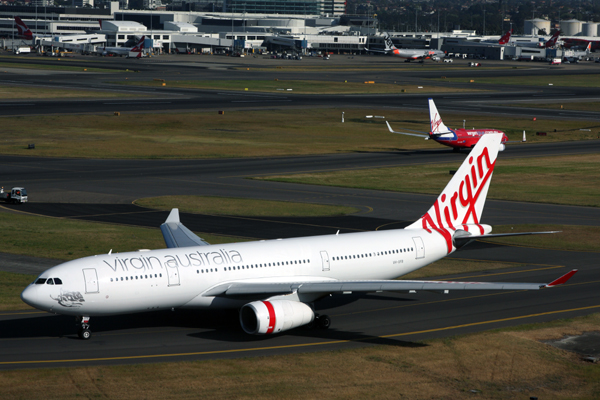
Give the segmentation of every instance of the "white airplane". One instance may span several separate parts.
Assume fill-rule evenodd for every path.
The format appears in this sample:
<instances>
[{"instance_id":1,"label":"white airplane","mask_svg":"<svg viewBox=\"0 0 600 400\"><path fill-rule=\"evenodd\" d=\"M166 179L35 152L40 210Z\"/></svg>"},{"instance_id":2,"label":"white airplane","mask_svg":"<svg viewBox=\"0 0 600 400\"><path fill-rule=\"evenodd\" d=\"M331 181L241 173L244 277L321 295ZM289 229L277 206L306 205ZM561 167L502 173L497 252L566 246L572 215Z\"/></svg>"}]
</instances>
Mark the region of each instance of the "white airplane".
<instances>
[{"instance_id":1,"label":"white airplane","mask_svg":"<svg viewBox=\"0 0 600 400\"><path fill-rule=\"evenodd\" d=\"M131 47L132 48L126 47L105 47L98 49L98 52L105 56L110 54L114 55L125 56L131 58L141 58L144 48L145 36L142 36L135 46Z\"/></svg>"},{"instance_id":2,"label":"white airplane","mask_svg":"<svg viewBox=\"0 0 600 400\"><path fill-rule=\"evenodd\" d=\"M447 256L474 239L529 234L535 232L491 235L491 226L479 223L496 161L502 134L488 134L481 138L433 205L423 217L404 229L307 237L216 245L210 245L180 224L178 209L173 209L161 229L168 248L115 254L108 253L65 262L44 272L21 293L22 300L35 308L57 314L76 316L80 324L79 335L82 339L90 339L89 317L179 308L240 308L239 321L245 333L260 335L279 333L297 327L314 323L323 328L330 326L329 316L315 316L312 306L314 302L333 293L390 291L397 292L468 290L533 290L552 287L566 282L577 270L572 271L549 283L508 283L393 280Z\"/></svg>"},{"instance_id":3,"label":"white airplane","mask_svg":"<svg viewBox=\"0 0 600 400\"><path fill-rule=\"evenodd\" d=\"M381 52L386 54L390 53L396 56L406 59L406 62L410 62L412 60L422 60L430 58L434 60L439 60L440 58L444 58L446 54L442 51L438 50L420 49L400 49L396 48L391 39L388 33L384 33L383 35L385 43L385 50L376 50L365 48L365 50L372 52Z\"/></svg>"}]
</instances>

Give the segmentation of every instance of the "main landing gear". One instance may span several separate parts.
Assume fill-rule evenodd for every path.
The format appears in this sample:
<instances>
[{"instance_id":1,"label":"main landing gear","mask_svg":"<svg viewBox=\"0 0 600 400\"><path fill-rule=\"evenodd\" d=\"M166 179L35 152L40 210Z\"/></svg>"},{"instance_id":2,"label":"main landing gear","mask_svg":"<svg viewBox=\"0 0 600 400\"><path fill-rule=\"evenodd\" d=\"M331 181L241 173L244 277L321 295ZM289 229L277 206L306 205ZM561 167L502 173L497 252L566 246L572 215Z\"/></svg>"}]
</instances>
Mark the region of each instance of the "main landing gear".
<instances>
[{"instance_id":1,"label":"main landing gear","mask_svg":"<svg viewBox=\"0 0 600 400\"><path fill-rule=\"evenodd\" d=\"M319 329L327 329L329 328L331 324L331 320L329 316L325 315L315 315L315 318L313 322L313 326Z\"/></svg>"},{"instance_id":2,"label":"main landing gear","mask_svg":"<svg viewBox=\"0 0 600 400\"><path fill-rule=\"evenodd\" d=\"M80 317L76 317L76 324L80 326L78 331L78 335L80 339L87 340L91 338L91 332L89 324L90 317L82 316Z\"/></svg>"}]
</instances>

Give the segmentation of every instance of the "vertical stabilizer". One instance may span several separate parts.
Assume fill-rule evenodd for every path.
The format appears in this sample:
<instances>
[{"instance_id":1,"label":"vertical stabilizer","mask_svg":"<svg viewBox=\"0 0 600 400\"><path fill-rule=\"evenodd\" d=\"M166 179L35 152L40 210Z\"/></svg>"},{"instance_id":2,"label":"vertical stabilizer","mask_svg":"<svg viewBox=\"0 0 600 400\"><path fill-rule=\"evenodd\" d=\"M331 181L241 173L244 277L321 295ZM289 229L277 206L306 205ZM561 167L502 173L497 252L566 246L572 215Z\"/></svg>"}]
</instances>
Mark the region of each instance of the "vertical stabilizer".
<instances>
[{"instance_id":1,"label":"vertical stabilizer","mask_svg":"<svg viewBox=\"0 0 600 400\"><path fill-rule=\"evenodd\" d=\"M545 44L545 48L549 48L555 46L557 42L559 36L561 32L560 31L556 31L552 36Z\"/></svg>"},{"instance_id":2,"label":"vertical stabilizer","mask_svg":"<svg viewBox=\"0 0 600 400\"><path fill-rule=\"evenodd\" d=\"M513 31L512 29L508 31L500 38L498 43L501 45L505 45L505 44L509 43L511 35Z\"/></svg>"},{"instance_id":3,"label":"vertical stabilizer","mask_svg":"<svg viewBox=\"0 0 600 400\"><path fill-rule=\"evenodd\" d=\"M27 26L21 19L20 17L16 16L15 17L15 23L17 28L18 34L18 36L27 40L32 40L33 36L32 32Z\"/></svg>"},{"instance_id":4,"label":"vertical stabilizer","mask_svg":"<svg viewBox=\"0 0 600 400\"><path fill-rule=\"evenodd\" d=\"M388 33L387 32L383 34L383 36L385 43L385 51L397 50L391 39Z\"/></svg>"},{"instance_id":5,"label":"vertical stabilizer","mask_svg":"<svg viewBox=\"0 0 600 400\"><path fill-rule=\"evenodd\" d=\"M429 98L429 112L430 116L431 134L443 134L451 132L443 123L433 99Z\"/></svg>"},{"instance_id":6,"label":"vertical stabilizer","mask_svg":"<svg viewBox=\"0 0 600 400\"><path fill-rule=\"evenodd\" d=\"M453 249L452 236L456 230L460 229L468 231L478 235L486 233L483 226L479 225L497 156L503 135L490 133L482 136L433 205L423 217L404 229L424 229L430 232L435 231L441 234L446 240L449 254Z\"/></svg>"}]
</instances>

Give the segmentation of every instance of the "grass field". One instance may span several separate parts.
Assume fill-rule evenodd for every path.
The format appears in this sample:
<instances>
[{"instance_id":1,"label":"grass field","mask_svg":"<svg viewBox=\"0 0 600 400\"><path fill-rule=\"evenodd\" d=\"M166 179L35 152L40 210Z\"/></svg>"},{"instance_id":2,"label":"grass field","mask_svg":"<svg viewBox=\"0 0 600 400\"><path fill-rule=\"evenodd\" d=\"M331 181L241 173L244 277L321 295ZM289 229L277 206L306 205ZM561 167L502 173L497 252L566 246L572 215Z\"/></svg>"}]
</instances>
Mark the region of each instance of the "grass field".
<instances>
[{"instance_id":1,"label":"grass field","mask_svg":"<svg viewBox=\"0 0 600 400\"><path fill-rule=\"evenodd\" d=\"M600 87L600 74L581 74L577 75L557 75L547 76L543 75L515 76L504 76L495 78L491 77L453 78L447 78L445 81L463 83L469 83L472 79L474 83L483 84L515 85L522 86L547 86L551 84L554 86L561 86Z\"/></svg>"},{"instance_id":2,"label":"grass field","mask_svg":"<svg viewBox=\"0 0 600 400\"><path fill-rule=\"evenodd\" d=\"M383 339L388 345L347 350L264 357L251 357L210 361L71 368L55 368L0 372L0 385L3 389L2 399L55 399L100 398L145 399L151 398L172 399L200 398L205 399L346 399L351 398L406 399L452 399L467 398L490 399L527 399L534 396L541 399L593 399L600 393L600 370L597 365L586 363L578 355L554 348L543 341L597 330L600 325L600 315L586 317L421 342L406 341L402 335Z\"/></svg>"},{"instance_id":3,"label":"grass field","mask_svg":"<svg viewBox=\"0 0 600 400\"><path fill-rule=\"evenodd\" d=\"M523 201L600 207L600 154L585 155L531 158L523 159L499 159L494 171L493 179L488 194L488 198L516 201ZM281 176L258 177L253 179L334 186L421 193L437 194L441 192L450 179L449 171L458 168L459 163L384 168L352 171L320 172Z\"/></svg>"},{"instance_id":4,"label":"grass field","mask_svg":"<svg viewBox=\"0 0 600 400\"><path fill-rule=\"evenodd\" d=\"M367 115L385 116L394 129L428 130L429 120L427 112L404 112L388 109L320 109L227 111L223 116L214 111L193 113L98 115L76 115L9 117L2 118L2 144L0 154L55 157L110 158L200 158L231 157L262 157L357 152L395 151L404 149L441 148L439 144L419 138L390 134L382 119L366 119ZM461 127L465 118L468 126L503 129L511 140L521 140L523 130L528 131L528 142L543 142L592 139L600 135L600 124L588 121L530 120L532 119L460 115L444 112L444 122L451 127ZM537 131L548 132L547 136L531 135ZM27 150L28 143L35 143L35 150ZM345 123L341 123L341 112L345 112Z\"/></svg>"},{"instance_id":5,"label":"grass field","mask_svg":"<svg viewBox=\"0 0 600 400\"><path fill-rule=\"evenodd\" d=\"M387 84L373 81L375 83L355 82L345 82L341 77L339 82L332 81L290 80L280 80L276 79L266 80L210 80L186 81L168 80L165 87L224 90L259 92L284 92L288 94L373 94L406 93L410 94L421 93L440 93L473 91L476 89L466 89L433 85L425 85ZM163 87L161 81L154 81L125 80L109 82L119 84L140 86Z\"/></svg>"},{"instance_id":6,"label":"grass field","mask_svg":"<svg viewBox=\"0 0 600 400\"><path fill-rule=\"evenodd\" d=\"M530 102L523 103L507 104L502 106L521 107L532 108L553 109L557 110L580 111L596 112L600 112L600 102L565 102L541 103L541 104Z\"/></svg>"},{"instance_id":7,"label":"grass field","mask_svg":"<svg viewBox=\"0 0 600 400\"><path fill-rule=\"evenodd\" d=\"M140 95L115 91L92 90L86 89L79 90L73 89L65 89L34 86L25 86L3 85L0 88L0 98L4 100L13 99L33 99L56 98L91 98L95 99L100 98L144 97L146 95Z\"/></svg>"},{"instance_id":8,"label":"grass field","mask_svg":"<svg viewBox=\"0 0 600 400\"><path fill-rule=\"evenodd\" d=\"M56 61L56 65L43 64L23 63L16 64L14 63L4 63L0 62L0 71L4 68L34 69L41 70L49 70L73 72L85 72L108 73L126 72L126 70L118 70L105 68L89 67L84 67L68 65L65 65L66 60L58 58L51 58L51 60Z\"/></svg>"}]
</instances>

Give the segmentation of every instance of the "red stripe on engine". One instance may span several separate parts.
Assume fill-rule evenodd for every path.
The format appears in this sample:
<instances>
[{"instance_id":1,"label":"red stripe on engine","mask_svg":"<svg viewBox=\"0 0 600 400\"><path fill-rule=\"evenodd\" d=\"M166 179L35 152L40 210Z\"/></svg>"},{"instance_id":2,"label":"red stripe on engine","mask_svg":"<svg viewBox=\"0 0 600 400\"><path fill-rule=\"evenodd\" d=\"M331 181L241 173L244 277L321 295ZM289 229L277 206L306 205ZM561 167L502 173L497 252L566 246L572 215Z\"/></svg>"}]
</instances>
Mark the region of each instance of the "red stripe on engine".
<instances>
[{"instance_id":1,"label":"red stripe on engine","mask_svg":"<svg viewBox=\"0 0 600 400\"><path fill-rule=\"evenodd\" d=\"M269 323L268 328L266 332L266 334L270 334L274 331L276 322L276 316L273 305L268 301L263 301L269 313Z\"/></svg>"}]
</instances>

